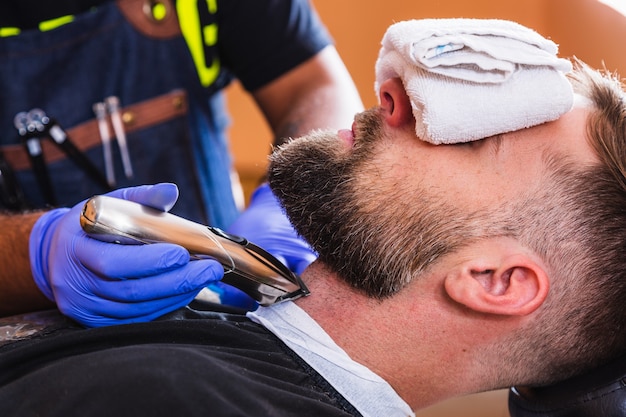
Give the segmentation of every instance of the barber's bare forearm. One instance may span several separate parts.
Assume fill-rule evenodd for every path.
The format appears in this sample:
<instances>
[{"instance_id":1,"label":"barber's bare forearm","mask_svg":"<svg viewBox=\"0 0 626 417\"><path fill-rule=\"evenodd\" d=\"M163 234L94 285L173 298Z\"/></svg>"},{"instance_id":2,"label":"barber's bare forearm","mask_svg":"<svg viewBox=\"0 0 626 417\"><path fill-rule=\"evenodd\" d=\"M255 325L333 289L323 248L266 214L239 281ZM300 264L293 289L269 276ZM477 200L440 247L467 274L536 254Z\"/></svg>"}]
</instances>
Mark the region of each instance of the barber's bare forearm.
<instances>
[{"instance_id":1,"label":"barber's bare forearm","mask_svg":"<svg viewBox=\"0 0 626 417\"><path fill-rule=\"evenodd\" d=\"M42 213L17 214L0 214L0 316L4 316L48 308L54 305L39 290L32 277L29 256L29 236L33 226Z\"/></svg>"},{"instance_id":2,"label":"barber's bare forearm","mask_svg":"<svg viewBox=\"0 0 626 417\"><path fill-rule=\"evenodd\" d=\"M334 47L329 46L307 61L265 86L254 92L253 94L275 134L275 144L280 144L290 138L298 137L314 129L337 129L349 127L356 113L363 110L363 105L355 85L342 61Z\"/></svg>"},{"instance_id":3,"label":"barber's bare forearm","mask_svg":"<svg viewBox=\"0 0 626 417\"><path fill-rule=\"evenodd\" d=\"M335 86L322 86L296 102L282 124L278 126L275 135L274 145L279 145L290 139L304 135L313 129L334 129L349 128L356 113L362 110L362 104L355 92L342 94L343 88Z\"/></svg>"}]
</instances>

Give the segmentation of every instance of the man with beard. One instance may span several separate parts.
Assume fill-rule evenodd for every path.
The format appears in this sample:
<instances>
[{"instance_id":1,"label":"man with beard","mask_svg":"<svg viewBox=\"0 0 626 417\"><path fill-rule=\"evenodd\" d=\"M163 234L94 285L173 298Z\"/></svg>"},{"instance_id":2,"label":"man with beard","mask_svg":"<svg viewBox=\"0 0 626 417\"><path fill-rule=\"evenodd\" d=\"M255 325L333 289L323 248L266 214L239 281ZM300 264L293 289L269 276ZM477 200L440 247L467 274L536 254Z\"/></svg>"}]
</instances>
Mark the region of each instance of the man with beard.
<instances>
[{"instance_id":1,"label":"man with beard","mask_svg":"<svg viewBox=\"0 0 626 417\"><path fill-rule=\"evenodd\" d=\"M393 77L380 84L380 106L358 115L351 130L316 132L282 146L272 155L269 180L295 227L320 255L302 276L312 295L250 312L247 317L186 311L197 320L180 320L176 314L155 322L63 332L7 345L0 350L0 415L43 415L378 416L407 416L419 409L454 396L518 385L530 386L550 384L587 371L626 352L625 312L626 282L623 252L626 245L626 165L626 99L618 81L578 63L569 78L578 98L573 109L555 121L463 144L433 145L417 138L410 103L401 81Z\"/></svg>"}]
</instances>

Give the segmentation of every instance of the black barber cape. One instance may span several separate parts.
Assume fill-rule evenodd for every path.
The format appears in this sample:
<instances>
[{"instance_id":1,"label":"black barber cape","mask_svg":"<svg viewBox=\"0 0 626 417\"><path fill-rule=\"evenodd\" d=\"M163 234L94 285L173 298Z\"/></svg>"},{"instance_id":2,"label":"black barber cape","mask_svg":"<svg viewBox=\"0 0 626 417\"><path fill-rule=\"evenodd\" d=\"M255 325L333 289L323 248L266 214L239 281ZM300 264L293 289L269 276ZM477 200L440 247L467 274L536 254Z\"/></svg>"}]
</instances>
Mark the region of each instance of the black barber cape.
<instances>
[{"instance_id":1,"label":"black barber cape","mask_svg":"<svg viewBox=\"0 0 626 417\"><path fill-rule=\"evenodd\" d=\"M361 416L350 404L315 371L269 331L241 315L218 313L198 313L187 308L155 322L90 329L69 328L57 330L45 335L41 334L0 347L0 417L19 416L117 416L201 416L205 417L264 416Z\"/></svg>"}]
</instances>

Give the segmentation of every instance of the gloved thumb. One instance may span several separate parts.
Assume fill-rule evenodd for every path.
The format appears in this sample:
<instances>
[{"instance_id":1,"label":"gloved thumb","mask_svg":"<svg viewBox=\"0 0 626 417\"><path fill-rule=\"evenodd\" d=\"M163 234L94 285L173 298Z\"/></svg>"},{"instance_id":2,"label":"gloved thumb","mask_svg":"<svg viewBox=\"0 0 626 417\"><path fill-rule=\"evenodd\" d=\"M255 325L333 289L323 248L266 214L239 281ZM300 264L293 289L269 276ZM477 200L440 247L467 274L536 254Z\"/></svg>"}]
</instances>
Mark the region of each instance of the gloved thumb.
<instances>
[{"instance_id":1,"label":"gloved thumb","mask_svg":"<svg viewBox=\"0 0 626 417\"><path fill-rule=\"evenodd\" d=\"M136 202L162 211L169 211L177 201L179 193L177 186L172 183L160 183L153 185L144 185L119 189L105 194L109 196Z\"/></svg>"}]
</instances>

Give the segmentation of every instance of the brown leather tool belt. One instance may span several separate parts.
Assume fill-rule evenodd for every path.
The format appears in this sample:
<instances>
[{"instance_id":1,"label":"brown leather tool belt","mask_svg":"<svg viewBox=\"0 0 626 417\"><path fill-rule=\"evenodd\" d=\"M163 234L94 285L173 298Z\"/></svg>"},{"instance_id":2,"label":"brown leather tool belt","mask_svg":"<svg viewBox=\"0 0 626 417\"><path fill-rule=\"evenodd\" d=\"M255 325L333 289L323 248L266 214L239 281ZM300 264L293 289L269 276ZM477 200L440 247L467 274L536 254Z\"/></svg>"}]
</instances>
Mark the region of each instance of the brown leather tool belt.
<instances>
[{"instance_id":1,"label":"brown leather tool belt","mask_svg":"<svg viewBox=\"0 0 626 417\"><path fill-rule=\"evenodd\" d=\"M129 133L149 127L183 115L187 112L187 100L186 93L180 89L148 100L131 105L122 108L122 118L126 132ZM68 134L79 150L83 152L91 148L101 145L98 123L96 119L92 119L66 130ZM5 159L15 171L30 169L30 161L24 146L16 144L0 147ZM45 141L42 146L46 162L51 163L62 159L67 156L52 143ZM108 120L110 130L112 131L111 121Z\"/></svg>"}]
</instances>

